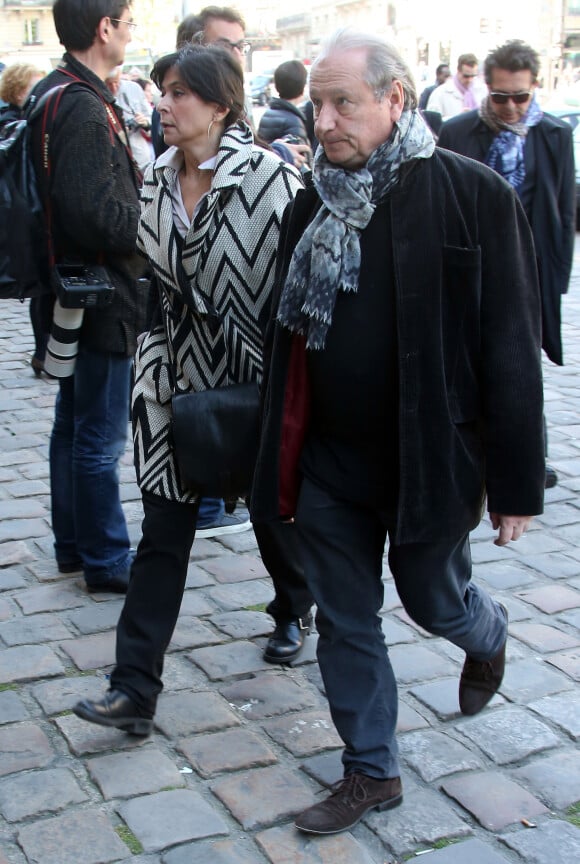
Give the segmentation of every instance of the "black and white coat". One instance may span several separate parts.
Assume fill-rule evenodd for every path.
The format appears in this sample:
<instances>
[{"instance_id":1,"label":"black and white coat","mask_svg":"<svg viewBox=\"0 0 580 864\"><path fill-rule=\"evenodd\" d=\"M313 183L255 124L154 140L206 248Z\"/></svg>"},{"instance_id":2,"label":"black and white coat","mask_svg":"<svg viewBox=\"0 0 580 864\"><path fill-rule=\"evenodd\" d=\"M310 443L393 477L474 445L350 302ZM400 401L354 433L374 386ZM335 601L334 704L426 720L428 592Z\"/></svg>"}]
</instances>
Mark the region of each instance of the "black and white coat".
<instances>
[{"instance_id":1,"label":"black and white coat","mask_svg":"<svg viewBox=\"0 0 580 864\"><path fill-rule=\"evenodd\" d=\"M169 439L173 368L175 367L179 391L196 391L241 382L262 380L263 334L268 313L282 212L302 184L298 173L275 155L255 146L250 128L244 125L228 128L221 140L210 191L182 242L174 226L172 196L178 173L168 151L147 170L142 190L138 245L147 258L160 287L162 323L153 325L137 350L132 405L136 473L140 488L174 501L192 501L196 494L180 487Z\"/></svg>"}]
</instances>

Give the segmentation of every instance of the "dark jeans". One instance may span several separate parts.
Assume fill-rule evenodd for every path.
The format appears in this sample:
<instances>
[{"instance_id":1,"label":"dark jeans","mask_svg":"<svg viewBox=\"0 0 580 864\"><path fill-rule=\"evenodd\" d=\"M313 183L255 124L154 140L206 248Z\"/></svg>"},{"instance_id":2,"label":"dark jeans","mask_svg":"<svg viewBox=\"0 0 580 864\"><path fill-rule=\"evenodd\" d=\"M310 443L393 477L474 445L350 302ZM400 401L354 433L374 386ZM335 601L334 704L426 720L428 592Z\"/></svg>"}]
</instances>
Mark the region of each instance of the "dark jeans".
<instances>
[{"instance_id":1,"label":"dark jeans","mask_svg":"<svg viewBox=\"0 0 580 864\"><path fill-rule=\"evenodd\" d=\"M345 745L343 760L345 774L358 771L380 780L399 775L395 732L397 717L397 687L384 639L380 610L383 604L382 561L387 533L391 540L388 557L397 590L408 615L425 629L454 643L475 659L486 660L494 656L506 640L506 622L500 607L483 591L471 583L471 561L468 534L436 543L395 545L391 533L394 526L392 515L339 500L309 480L304 478L297 509L296 521L307 580L317 605L318 658L333 721Z\"/></svg>"},{"instance_id":2,"label":"dark jeans","mask_svg":"<svg viewBox=\"0 0 580 864\"><path fill-rule=\"evenodd\" d=\"M271 522L267 523L252 523L262 560L273 582L275 590L275 597L267 607L267 611L277 622L293 618L304 618L309 612L313 604L313 599L305 579L303 561L301 555L299 541L295 525L291 523Z\"/></svg>"},{"instance_id":3,"label":"dark jeans","mask_svg":"<svg viewBox=\"0 0 580 864\"><path fill-rule=\"evenodd\" d=\"M50 467L52 518L57 562L61 564L79 564L83 569L87 582L93 584L126 571L131 561L129 538L119 490L119 462L124 452L129 428L129 391L132 359L124 356L88 351L81 347L73 376L59 380L59 391L56 399L54 423L50 441Z\"/></svg>"},{"instance_id":4,"label":"dark jeans","mask_svg":"<svg viewBox=\"0 0 580 864\"><path fill-rule=\"evenodd\" d=\"M129 695L140 709L150 715L154 714L158 696L162 689L162 676L165 653L176 625L185 587L190 552L195 535L198 503L190 504L175 502L143 491L142 496L144 512L142 535L131 570L131 578L123 609L117 625L116 666L110 677L110 686Z\"/></svg>"}]
</instances>

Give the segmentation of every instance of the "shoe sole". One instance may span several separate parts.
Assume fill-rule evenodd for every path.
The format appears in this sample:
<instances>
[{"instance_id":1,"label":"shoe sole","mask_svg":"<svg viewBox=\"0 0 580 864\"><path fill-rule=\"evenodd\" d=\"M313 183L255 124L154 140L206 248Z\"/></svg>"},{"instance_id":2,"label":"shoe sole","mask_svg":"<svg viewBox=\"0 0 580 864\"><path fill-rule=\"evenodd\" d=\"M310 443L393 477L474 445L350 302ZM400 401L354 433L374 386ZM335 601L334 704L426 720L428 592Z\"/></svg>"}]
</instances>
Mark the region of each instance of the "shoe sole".
<instances>
[{"instance_id":1,"label":"shoe sole","mask_svg":"<svg viewBox=\"0 0 580 864\"><path fill-rule=\"evenodd\" d=\"M251 529L252 525L251 520L246 522L229 526L222 526L213 528L201 529L197 529L195 537L201 539L208 539L219 536L231 534L242 533Z\"/></svg>"},{"instance_id":2,"label":"shoe sole","mask_svg":"<svg viewBox=\"0 0 580 864\"><path fill-rule=\"evenodd\" d=\"M279 657L269 654L265 650L263 654L263 659L266 663L281 665L290 665L299 657L303 650L304 646L303 644L298 650L293 653L283 657Z\"/></svg>"},{"instance_id":3,"label":"shoe sole","mask_svg":"<svg viewBox=\"0 0 580 864\"><path fill-rule=\"evenodd\" d=\"M75 706L73 713L80 718L97 725L109 728L115 728L135 736L144 737L150 735L153 729L153 720L138 717L132 718L120 718L116 719L103 717L81 709L80 710Z\"/></svg>"},{"instance_id":4,"label":"shoe sole","mask_svg":"<svg viewBox=\"0 0 580 864\"><path fill-rule=\"evenodd\" d=\"M299 830L304 833L319 835L325 835L338 834L353 828L370 812L374 810L381 812L399 807L403 800L402 794L384 802L371 806L366 810L354 821L350 824L334 830L319 830L303 827L295 821L294 826Z\"/></svg>"}]
</instances>

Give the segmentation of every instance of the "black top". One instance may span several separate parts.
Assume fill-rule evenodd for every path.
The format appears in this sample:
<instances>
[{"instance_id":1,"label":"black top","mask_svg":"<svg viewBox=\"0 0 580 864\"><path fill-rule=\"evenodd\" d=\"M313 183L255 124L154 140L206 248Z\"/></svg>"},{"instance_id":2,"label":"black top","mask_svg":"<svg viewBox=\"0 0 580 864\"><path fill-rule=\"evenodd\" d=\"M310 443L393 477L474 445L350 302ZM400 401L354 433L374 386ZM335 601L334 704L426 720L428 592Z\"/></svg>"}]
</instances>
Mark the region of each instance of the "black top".
<instances>
[{"instance_id":1,"label":"black top","mask_svg":"<svg viewBox=\"0 0 580 864\"><path fill-rule=\"evenodd\" d=\"M341 498L370 506L391 507L396 500L398 451L397 438L398 392L394 286L390 208L388 203L382 203L376 210L368 226L361 234L361 269L357 293L338 292L332 323L329 329L324 351L308 351L308 367L311 390L311 420L310 431L301 457L301 468L305 475Z\"/></svg>"}]
</instances>

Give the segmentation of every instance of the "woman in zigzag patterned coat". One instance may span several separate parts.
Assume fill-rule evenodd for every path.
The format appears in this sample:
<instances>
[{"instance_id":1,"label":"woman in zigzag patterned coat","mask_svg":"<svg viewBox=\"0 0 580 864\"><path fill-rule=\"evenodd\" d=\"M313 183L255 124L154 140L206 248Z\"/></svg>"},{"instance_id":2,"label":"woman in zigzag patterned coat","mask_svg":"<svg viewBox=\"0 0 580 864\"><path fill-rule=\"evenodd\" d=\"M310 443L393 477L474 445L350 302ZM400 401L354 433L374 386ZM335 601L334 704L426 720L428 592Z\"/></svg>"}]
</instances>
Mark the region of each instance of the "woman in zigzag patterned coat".
<instances>
[{"instance_id":1,"label":"woman in zigzag patterned coat","mask_svg":"<svg viewBox=\"0 0 580 864\"><path fill-rule=\"evenodd\" d=\"M117 664L110 678L110 689L100 701L84 700L72 709L85 720L139 734L149 734L162 682L163 657L178 618L196 526L198 499L193 491L181 488L169 442L173 363L179 390L199 390L261 379L263 331L268 317L280 223L284 209L303 183L295 169L254 144L251 130L243 120L244 98L242 71L229 51L214 47L190 46L157 62L151 76L163 93L158 108L168 148L146 172L142 193L139 247L148 259L159 289L160 307L136 354L133 400L133 422L136 470L144 505L143 534L131 572L131 581L117 629Z\"/></svg>"}]
</instances>

